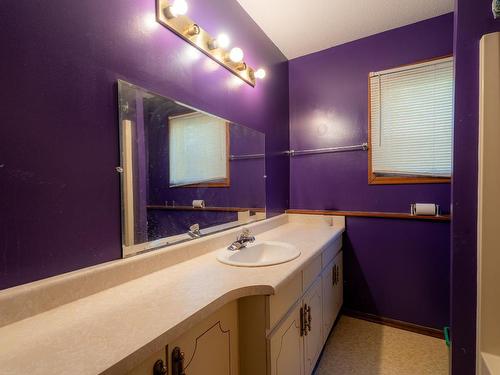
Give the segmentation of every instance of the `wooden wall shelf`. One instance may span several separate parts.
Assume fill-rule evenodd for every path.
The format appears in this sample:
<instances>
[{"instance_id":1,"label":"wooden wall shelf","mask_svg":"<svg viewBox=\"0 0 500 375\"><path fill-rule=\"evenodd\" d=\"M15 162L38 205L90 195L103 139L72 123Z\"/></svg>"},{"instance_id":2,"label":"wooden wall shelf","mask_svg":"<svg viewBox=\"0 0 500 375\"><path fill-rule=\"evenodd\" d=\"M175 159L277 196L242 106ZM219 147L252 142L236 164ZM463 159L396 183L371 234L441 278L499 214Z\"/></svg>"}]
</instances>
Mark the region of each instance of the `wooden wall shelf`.
<instances>
[{"instance_id":1,"label":"wooden wall shelf","mask_svg":"<svg viewBox=\"0 0 500 375\"><path fill-rule=\"evenodd\" d=\"M325 210L317 210L295 209L290 209L286 211L286 213L295 214L329 215L332 216L360 217L373 218L381 218L400 219L417 220L430 221L447 222L451 221L451 215L430 216L416 215L412 215L408 213L377 212L355 211L347 211Z\"/></svg>"},{"instance_id":2,"label":"wooden wall shelf","mask_svg":"<svg viewBox=\"0 0 500 375\"><path fill-rule=\"evenodd\" d=\"M258 212L265 212L265 208L253 208L231 207L205 207L201 208L189 206L172 206L152 205L148 205L147 208L149 210L157 210L180 211L194 211L217 212L243 212L247 211Z\"/></svg>"}]
</instances>

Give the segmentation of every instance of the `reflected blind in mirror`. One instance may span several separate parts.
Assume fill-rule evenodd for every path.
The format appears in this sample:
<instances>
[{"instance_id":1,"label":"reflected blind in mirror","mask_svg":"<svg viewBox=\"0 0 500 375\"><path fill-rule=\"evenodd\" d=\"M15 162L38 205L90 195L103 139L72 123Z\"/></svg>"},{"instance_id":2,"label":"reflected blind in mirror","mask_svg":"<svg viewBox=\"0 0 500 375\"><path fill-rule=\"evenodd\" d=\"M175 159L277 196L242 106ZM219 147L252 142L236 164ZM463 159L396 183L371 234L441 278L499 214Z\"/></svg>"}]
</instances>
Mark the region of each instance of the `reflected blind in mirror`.
<instances>
[{"instance_id":1,"label":"reflected blind in mirror","mask_svg":"<svg viewBox=\"0 0 500 375\"><path fill-rule=\"evenodd\" d=\"M169 142L170 148L169 152L170 186L178 186L223 180L227 178L227 128L228 124L224 120L201 113L169 117Z\"/></svg>"},{"instance_id":2,"label":"reflected blind in mirror","mask_svg":"<svg viewBox=\"0 0 500 375\"><path fill-rule=\"evenodd\" d=\"M453 58L444 58L428 62L370 74L370 107L372 172L377 175L450 177L452 161L453 99Z\"/></svg>"}]
</instances>

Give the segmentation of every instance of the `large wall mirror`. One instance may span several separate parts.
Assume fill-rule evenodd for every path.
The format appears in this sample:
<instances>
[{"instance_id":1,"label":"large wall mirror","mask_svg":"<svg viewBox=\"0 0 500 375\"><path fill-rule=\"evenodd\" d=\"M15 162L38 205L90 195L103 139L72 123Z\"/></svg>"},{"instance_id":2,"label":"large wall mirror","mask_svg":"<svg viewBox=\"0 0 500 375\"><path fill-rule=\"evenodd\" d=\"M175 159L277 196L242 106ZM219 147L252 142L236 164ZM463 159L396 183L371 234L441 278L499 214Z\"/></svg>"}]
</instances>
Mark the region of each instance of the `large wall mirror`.
<instances>
[{"instance_id":1,"label":"large wall mirror","mask_svg":"<svg viewBox=\"0 0 500 375\"><path fill-rule=\"evenodd\" d=\"M124 257L164 246L198 238L206 235L265 218L265 137L263 133L198 110L124 81L118 81L119 119L121 146L122 212L123 253Z\"/></svg>"}]
</instances>

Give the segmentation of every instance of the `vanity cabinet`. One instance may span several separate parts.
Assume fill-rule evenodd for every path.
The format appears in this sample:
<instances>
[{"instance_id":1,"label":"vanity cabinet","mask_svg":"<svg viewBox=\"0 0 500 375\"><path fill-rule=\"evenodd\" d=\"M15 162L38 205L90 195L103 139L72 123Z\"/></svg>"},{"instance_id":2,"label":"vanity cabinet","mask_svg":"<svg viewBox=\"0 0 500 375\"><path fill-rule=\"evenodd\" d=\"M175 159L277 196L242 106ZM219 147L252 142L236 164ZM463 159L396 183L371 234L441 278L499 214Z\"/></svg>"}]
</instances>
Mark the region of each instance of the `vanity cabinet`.
<instances>
[{"instance_id":1,"label":"vanity cabinet","mask_svg":"<svg viewBox=\"0 0 500 375\"><path fill-rule=\"evenodd\" d=\"M321 276L323 299L323 343L325 343L334 324L335 320L339 313L343 303L343 257L342 252L339 252L334 259L330 261L330 262L323 271Z\"/></svg>"},{"instance_id":2,"label":"vanity cabinet","mask_svg":"<svg viewBox=\"0 0 500 375\"><path fill-rule=\"evenodd\" d=\"M342 239L338 238L312 259L299 271L295 272L286 283L280 286L274 295L245 297L227 304L175 339L165 343L165 350L153 355L127 375L151 375L156 361L160 359L165 363L168 375L311 375L342 305L343 298L342 283ZM175 353L182 354L182 361L174 361Z\"/></svg>"},{"instance_id":3,"label":"vanity cabinet","mask_svg":"<svg viewBox=\"0 0 500 375\"><path fill-rule=\"evenodd\" d=\"M193 327L176 339L166 343L165 348L150 357L127 374L129 375L239 375L239 350L237 301L232 301ZM161 360L166 368L164 372L154 372L153 368L157 360ZM179 353L183 357L181 361L174 361L173 352Z\"/></svg>"},{"instance_id":4,"label":"vanity cabinet","mask_svg":"<svg viewBox=\"0 0 500 375\"><path fill-rule=\"evenodd\" d=\"M304 296L300 304L296 305L287 316L275 329L268 339L270 362L270 375L277 375L281 374L292 375L296 375L311 374L322 349L323 344L322 327L322 291L321 280L319 277L313 284L310 289Z\"/></svg>"},{"instance_id":5,"label":"vanity cabinet","mask_svg":"<svg viewBox=\"0 0 500 375\"><path fill-rule=\"evenodd\" d=\"M247 297L239 300L240 368L240 375L266 374L271 375L311 375L342 305L342 255L341 251L342 239L338 238L320 254L309 261L305 267L277 290L275 295L267 296L257 296Z\"/></svg>"},{"instance_id":6,"label":"vanity cabinet","mask_svg":"<svg viewBox=\"0 0 500 375\"><path fill-rule=\"evenodd\" d=\"M305 324L304 337L304 344L305 374L311 374L320 355L323 345L323 307L322 302L323 296L321 278L318 277L304 297L303 303L305 315L304 320L307 320L307 324Z\"/></svg>"}]
</instances>

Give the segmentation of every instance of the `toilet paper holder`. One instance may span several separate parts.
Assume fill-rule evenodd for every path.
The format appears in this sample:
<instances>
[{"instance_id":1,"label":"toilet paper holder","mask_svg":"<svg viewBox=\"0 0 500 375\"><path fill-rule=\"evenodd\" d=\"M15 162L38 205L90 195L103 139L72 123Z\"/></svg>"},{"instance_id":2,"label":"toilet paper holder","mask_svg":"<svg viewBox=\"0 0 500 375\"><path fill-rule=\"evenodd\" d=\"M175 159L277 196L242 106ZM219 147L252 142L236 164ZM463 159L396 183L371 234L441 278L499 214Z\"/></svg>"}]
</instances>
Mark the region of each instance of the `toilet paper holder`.
<instances>
[{"instance_id":1,"label":"toilet paper holder","mask_svg":"<svg viewBox=\"0 0 500 375\"><path fill-rule=\"evenodd\" d=\"M415 216L419 215L434 216L440 216L441 214L440 206L436 204L425 204L415 203L411 203L410 207L410 211L411 215ZM428 212L423 213L419 213L418 210L418 205L423 205L427 206L432 205L434 206L434 210L433 214L432 212L426 213Z\"/></svg>"}]
</instances>

